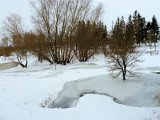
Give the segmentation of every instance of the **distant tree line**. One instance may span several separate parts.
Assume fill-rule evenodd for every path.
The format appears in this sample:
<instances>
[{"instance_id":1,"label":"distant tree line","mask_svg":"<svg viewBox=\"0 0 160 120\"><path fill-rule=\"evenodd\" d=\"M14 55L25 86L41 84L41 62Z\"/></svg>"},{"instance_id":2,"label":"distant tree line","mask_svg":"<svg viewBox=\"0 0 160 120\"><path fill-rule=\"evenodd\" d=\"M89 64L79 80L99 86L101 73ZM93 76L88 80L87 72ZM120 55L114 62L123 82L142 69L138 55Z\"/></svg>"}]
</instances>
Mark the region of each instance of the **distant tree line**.
<instances>
[{"instance_id":1,"label":"distant tree line","mask_svg":"<svg viewBox=\"0 0 160 120\"><path fill-rule=\"evenodd\" d=\"M156 46L155 46L159 37L159 26L157 20L155 16L152 17L152 21L150 22L151 21L147 22L145 19L145 17L143 17L136 11L135 10L133 17L131 16L130 15L129 19L132 19L134 27L135 38L135 42L140 45L141 43L148 44L149 44L151 47L153 42L154 45L156 49Z\"/></svg>"}]
</instances>

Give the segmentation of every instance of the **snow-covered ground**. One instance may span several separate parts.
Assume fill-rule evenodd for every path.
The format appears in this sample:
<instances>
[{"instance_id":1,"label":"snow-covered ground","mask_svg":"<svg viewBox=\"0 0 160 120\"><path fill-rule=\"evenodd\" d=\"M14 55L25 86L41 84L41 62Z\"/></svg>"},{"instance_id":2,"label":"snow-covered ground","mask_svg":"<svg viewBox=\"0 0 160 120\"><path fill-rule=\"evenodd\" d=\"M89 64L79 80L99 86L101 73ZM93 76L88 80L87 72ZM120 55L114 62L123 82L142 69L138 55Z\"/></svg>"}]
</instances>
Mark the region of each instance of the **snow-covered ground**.
<instances>
[{"instance_id":1,"label":"snow-covered ground","mask_svg":"<svg viewBox=\"0 0 160 120\"><path fill-rule=\"evenodd\" d=\"M107 68L106 61L103 55L98 55L88 62L84 63L77 63L69 64L65 66L57 65L55 71L55 67L53 64L52 66L47 63L38 63L32 56L29 60L29 65L27 69L20 68L20 66L6 70L0 71L0 120L160 120L160 107L157 102L158 97L156 95L160 94L160 75L153 73L160 71L160 46L158 48L159 54L149 54L149 47L141 57L142 62L137 64L139 65L137 69L138 75L133 78L128 78L128 80L124 82L121 77L114 79L111 77ZM113 96L118 98L122 98L127 105L120 104L113 101L112 98L102 95L93 94L89 94L84 96L79 99L75 107L65 109L59 108L47 108L46 106L51 103L57 97L59 92L63 89L64 84L70 81L83 81L78 83L78 89L80 90L84 87L97 89L99 88L100 92L105 92ZM87 82L92 80L97 84L86 84ZM5 58L2 57L0 59L1 63L5 62ZM137 99L132 99L133 96L137 96ZM130 105L130 103L136 103L136 105ZM6 58L9 62L11 59ZM67 95L70 96L70 93Z\"/></svg>"}]
</instances>

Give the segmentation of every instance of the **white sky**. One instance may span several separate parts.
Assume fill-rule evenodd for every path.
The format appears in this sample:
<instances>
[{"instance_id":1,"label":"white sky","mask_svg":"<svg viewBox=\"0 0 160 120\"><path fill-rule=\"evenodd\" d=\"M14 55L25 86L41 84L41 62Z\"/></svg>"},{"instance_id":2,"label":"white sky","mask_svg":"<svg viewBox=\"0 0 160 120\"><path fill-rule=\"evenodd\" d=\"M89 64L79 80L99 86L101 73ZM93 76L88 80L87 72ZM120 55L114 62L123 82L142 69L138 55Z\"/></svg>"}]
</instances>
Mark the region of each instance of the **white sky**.
<instances>
[{"instance_id":1,"label":"white sky","mask_svg":"<svg viewBox=\"0 0 160 120\"><path fill-rule=\"evenodd\" d=\"M105 13L103 17L103 19L108 26L109 27L111 27L112 23L112 20L115 21L119 15L121 18L122 14L125 18L126 19L128 19L129 14L133 14L135 10L138 10L142 16L146 18L147 22L148 20L149 22L154 14L158 20L159 23L160 21L160 0L98 0L104 3L104 9Z\"/></svg>"},{"instance_id":2,"label":"white sky","mask_svg":"<svg viewBox=\"0 0 160 120\"><path fill-rule=\"evenodd\" d=\"M107 23L108 28L110 28L112 24L112 20L114 21L116 20L118 16L122 16L123 15L126 20L131 13L132 15L134 11L137 10L141 13L142 16L146 17L147 20L151 20L151 19L154 13L155 14L159 22L160 20L160 0L94 0L96 3L101 2L103 2L104 8L104 13L102 19L103 20L106 25ZM7 16L11 13L15 13L21 15L23 18L24 23L26 24L28 29L31 27L31 9L29 4L29 0L0 0L0 26L1 26L3 21L4 21L6 16Z\"/></svg>"}]
</instances>

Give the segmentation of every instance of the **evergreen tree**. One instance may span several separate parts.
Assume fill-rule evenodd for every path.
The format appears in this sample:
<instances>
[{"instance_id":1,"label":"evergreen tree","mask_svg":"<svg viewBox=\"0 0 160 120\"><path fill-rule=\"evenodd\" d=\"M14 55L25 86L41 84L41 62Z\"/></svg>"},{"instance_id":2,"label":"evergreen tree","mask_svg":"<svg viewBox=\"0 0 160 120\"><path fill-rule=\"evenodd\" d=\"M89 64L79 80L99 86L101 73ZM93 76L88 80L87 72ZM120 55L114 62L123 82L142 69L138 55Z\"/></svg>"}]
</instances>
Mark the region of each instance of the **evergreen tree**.
<instances>
[{"instance_id":1,"label":"evergreen tree","mask_svg":"<svg viewBox=\"0 0 160 120\"><path fill-rule=\"evenodd\" d=\"M104 48L105 44L106 46L107 32L106 27L104 26L102 22L96 23L97 22L83 21L79 21L77 28L75 32L74 41L74 45L75 43L73 50L75 55L80 62L84 62L89 60L99 49Z\"/></svg>"},{"instance_id":2,"label":"evergreen tree","mask_svg":"<svg viewBox=\"0 0 160 120\"><path fill-rule=\"evenodd\" d=\"M126 25L125 38L127 42L128 46L130 46L130 47L135 43L134 40L134 27L132 19L132 18L131 14L128 19L128 21Z\"/></svg>"},{"instance_id":3,"label":"evergreen tree","mask_svg":"<svg viewBox=\"0 0 160 120\"><path fill-rule=\"evenodd\" d=\"M134 36L135 42L140 45L140 43L144 43L145 41L146 36L145 29L145 25L146 23L145 18L140 15L140 13L139 13L136 11L135 10L133 17L134 32L135 35Z\"/></svg>"},{"instance_id":4,"label":"evergreen tree","mask_svg":"<svg viewBox=\"0 0 160 120\"><path fill-rule=\"evenodd\" d=\"M152 42L151 33L151 23L149 22L148 21L146 27L147 39L147 44L148 42L151 48L151 42L152 44L151 40Z\"/></svg>"},{"instance_id":5,"label":"evergreen tree","mask_svg":"<svg viewBox=\"0 0 160 120\"><path fill-rule=\"evenodd\" d=\"M146 37L145 27L146 25L145 17L141 17L139 23L139 32L138 30L139 34L139 42L141 43L145 43Z\"/></svg>"},{"instance_id":6,"label":"evergreen tree","mask_svg":"<svg viewBox=\"0 0 160 120\"><path fill-rule=\"evenodd\" d=\"M138 23L138 13L139 12L135 11L133 16L133 20L134 30L134 35L135 43L137 43L138 39L137 37L138 33L139 24Z\"/></svg>"},{"instance_id":7,"label":"evergreen tree","mask_svg":"<svg viewBox=\"0 0 160 120\"><path fill-rule=\"evenodd\" d=\"M155 16L152 17L151 28L151 37L152 41L154 44L154 45L156 51L156 45L159 33L159 28L157 20Z\"/></svg>"}]
</instances>

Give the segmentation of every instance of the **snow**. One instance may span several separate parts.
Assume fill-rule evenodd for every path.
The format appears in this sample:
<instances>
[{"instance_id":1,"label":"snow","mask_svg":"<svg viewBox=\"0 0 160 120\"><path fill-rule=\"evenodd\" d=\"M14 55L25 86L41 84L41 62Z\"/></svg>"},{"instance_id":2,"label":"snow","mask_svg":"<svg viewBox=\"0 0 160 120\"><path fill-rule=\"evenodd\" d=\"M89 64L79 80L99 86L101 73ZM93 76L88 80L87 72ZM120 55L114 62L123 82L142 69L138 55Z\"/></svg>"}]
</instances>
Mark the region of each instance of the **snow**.
<instances>
[{"instance_id":1,"label":"snow","mask_svg":"<svg viewBox=\"0 0 160 120\"><path fill-rule=\"evenodd\" d=\"M0 56L0 63L4 63L11 62L13 61L9 58L8 60L6 57L2 56Z\"/></svg>"},{"instance_id":2,"label":"snow","mask_svg":"<svg viewBox=\"0 0 160 120\"><path fill-rule=\"evenodd\" d=\"M88 62L84 63L78 63L78 62L66 65L66 66L57 65L55 71L55 66L47 63L38 63L34 57L29 57L29 67L24 69L20 67L20 66L6 70L0 71L0 120L52 120L50 119L59 120L125 120L160 120L160 106L155 106L159 103L155 99L158 94L160 94L160 75L154 73L152 72L160 71L160 67L159 63L160 55L156 54L152 55L148 54L143 54L140 58L144 61L138 64L137 72L139 73L136 77L130 78L129 77L127 81L123 82L121 76L115 79L111 77L107 68L106 61L103 55L98 55ZM72 83L76 83L77 90L82 90L87 88L94 89L98 90L98 92L104 92L121 100L123 104L116 103L112 98L103 95L93 94L88 94L78 99L77 104L73 107L65 109L59 108L47 108L46 106L54 101L57 97L59 93L67 82ZM9 62L11 58L0 57L0 63L4 63ZM160 51L160 46L158 46L157 50ZM67 95L70 96L71 92ZM147 50L151 50L148 47Z\"/></svg>"}]
</instances>

